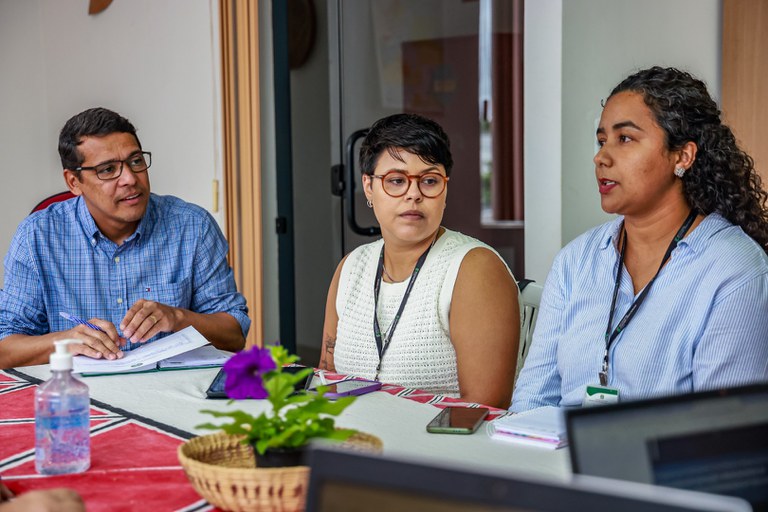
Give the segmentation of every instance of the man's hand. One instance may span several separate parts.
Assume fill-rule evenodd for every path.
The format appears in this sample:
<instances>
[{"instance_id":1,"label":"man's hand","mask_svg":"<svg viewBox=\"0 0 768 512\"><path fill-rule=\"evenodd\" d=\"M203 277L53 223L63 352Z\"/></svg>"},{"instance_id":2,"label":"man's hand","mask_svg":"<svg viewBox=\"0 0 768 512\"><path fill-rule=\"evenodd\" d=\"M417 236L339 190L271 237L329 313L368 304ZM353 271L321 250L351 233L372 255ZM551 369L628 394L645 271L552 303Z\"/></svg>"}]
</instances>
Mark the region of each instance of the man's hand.
<instances>
[{"instance_id":1,"label":"man's hand","mask_svg":"<svg viewBox=\"0 0 768 512\"><path fill-rule=\"evenodd\" d=\"M74 490L63 488L34 491L27 492L6 503L0 504L0 512L83 512L86 510L81 498Z\"/></svg>"},{"instance_id":2,"label":"man's hand","mask_svg":"<svg viewBox=\"0 0 768 512\"><path fill-rule=\"evenodd\" d=\"M0 368L12 368L18 366L45 364L54 350L54 343L61 340L73 339L83 342L80 344L69 344L68 351L73 354L80 354L96 359L116 360L123 357L124 353L120 349L120 345L124 345L126 341L118 335L116 327L110 322L96 318L91 318L88 322L101 330L79 324L69 330L49 332L43 335L32 335L12 334L0 340Z\"/></svg>"},{"instance_id":3,"label":"man's hand","mask_svg":"<svg viewBox=\"0 0 768 512\"><path fill-rule=\"evenodd\" d=\"M120 328L124 336L134 343L143 343L162 332L175 332L182 315L181 310L156 302L140 299L128 311L120 324Z\"/></svg>"},{"instance_id":4,"label":"man's hand","mask_svg":"<svg viewBox=\"0 0 768 512\"><path fill-rule=\"evenodd\" d=\"M169 306L161 303L140 299L129 309L119 326L123 336L133 343L144 343L160 333L177 332L191 325L215 347L224 350L235 351L243 349L245 341L240 324L233 316L225 312L205 313L197 313L186 309Z\"/></svg>"},{"instance_id":5,"label":"man's hand","mask_svg":"<svg viewBox=\"0 0 768 512\"><path fill-rule=\"evenodd\" d=\"M110 322L96 318L91 318L88 323L98 326L102 331L95 330L85 325L80 324L67 331L63 331L59 334L64 336L58 339L65 339L70 338L79 340L83 342L82 344L73 344L69 345L68 350L73 354L81 354L89 357L98 359L103 358L111 360L117 359L123 357L123 353L118 346L122 345L126 342L120 338L114 325Z\"/></svg>"}]
</instances>

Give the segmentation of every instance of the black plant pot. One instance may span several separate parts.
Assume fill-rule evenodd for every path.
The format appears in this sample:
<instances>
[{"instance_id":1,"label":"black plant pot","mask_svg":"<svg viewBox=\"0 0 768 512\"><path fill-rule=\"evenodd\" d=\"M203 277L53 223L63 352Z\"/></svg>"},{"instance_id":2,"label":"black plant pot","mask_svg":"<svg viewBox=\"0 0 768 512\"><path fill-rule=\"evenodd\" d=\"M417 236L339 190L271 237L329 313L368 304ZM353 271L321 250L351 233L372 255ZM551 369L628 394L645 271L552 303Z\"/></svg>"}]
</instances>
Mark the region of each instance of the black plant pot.
<instances>
[{"instance_id":1,"label":"black plant pot","mask_svg":"<svg viewBox=\"0 0 768 512\"><path fill-rule=\"evenodd\" d=\"M267 449L263 455L255 451L256 466L263 468L285 467L298 466L303 465L305 451L305 447L297 448L273 448Z\"/></svg>"}]
</instances>

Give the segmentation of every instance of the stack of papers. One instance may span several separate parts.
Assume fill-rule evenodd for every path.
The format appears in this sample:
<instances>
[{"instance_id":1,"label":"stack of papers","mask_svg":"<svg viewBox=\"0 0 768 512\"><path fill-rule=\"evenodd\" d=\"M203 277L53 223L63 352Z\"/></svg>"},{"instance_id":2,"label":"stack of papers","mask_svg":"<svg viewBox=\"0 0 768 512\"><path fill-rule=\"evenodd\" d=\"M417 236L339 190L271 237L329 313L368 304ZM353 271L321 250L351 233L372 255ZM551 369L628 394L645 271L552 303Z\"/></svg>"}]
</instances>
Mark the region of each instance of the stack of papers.
<instances>
[{"instance_id":1,"label":"stack of papers","mask_svg":"<svg viewBox=\"0 0 768 512\"><path fill-rule=\"evenodd\" d=\"M220 351L209 344L208 340L200 334L197 330L190 326L180 331L125 353L123 358L113 360L95 359L80 355L73 357L73 372L85 375L93 375L163 370L220 366L224 364L231 354Z\"/></svg>"},{"instance_id":2,"label":"stack of papers","mask_svg":"<svg viewBox=\"0 0 768 512\"><path fill-rule=\"evenodd\" d=\"M228 352L221 351L210 345L206 345L178 355L161 360L157 362L157 368L161 370L166 369L191 368L214 367L222 366L230 358L232 354Z\"/></svg>"},{"instance_id":3,"label":"stack of papers","mask_svg":"<svg viewBox=\"0 0 768 512\"><path fill-rule=\"evenodd\" d=\"M567 445L567 437L563 409L549 406L503 417L493 421L491 425L491 438L533 446L555 449Z\"/></svg>"}]
</instances>

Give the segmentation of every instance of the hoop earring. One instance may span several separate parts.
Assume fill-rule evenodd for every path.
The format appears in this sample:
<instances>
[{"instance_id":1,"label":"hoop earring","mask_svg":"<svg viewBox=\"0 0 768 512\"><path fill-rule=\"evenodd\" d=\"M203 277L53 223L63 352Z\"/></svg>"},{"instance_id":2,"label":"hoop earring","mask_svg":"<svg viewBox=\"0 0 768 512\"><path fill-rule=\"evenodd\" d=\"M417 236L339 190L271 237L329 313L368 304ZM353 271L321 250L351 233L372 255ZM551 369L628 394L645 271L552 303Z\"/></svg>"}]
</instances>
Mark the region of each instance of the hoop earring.
<instances>
[{"instance_id":1,"label":"hoop earring","mask_svg":"<svg viewBox=\"0 0 768 512\"><path fill-rule=\"evenodd\" d=\"M369 208L372 208L373 207L373 203L369 200L368 199L366 203Z\"/></svg>"},{"instance_id":2,"label":"hoop earring","mask_svg":"<svg viewBox=\"0 0 768 512\"><path fill-rule=\"evenodd\" d=\"M686 172L686 169L683 167L677 167L674 171L675 176L682 179L684 176Z\"/></svg>"}]
</instances>

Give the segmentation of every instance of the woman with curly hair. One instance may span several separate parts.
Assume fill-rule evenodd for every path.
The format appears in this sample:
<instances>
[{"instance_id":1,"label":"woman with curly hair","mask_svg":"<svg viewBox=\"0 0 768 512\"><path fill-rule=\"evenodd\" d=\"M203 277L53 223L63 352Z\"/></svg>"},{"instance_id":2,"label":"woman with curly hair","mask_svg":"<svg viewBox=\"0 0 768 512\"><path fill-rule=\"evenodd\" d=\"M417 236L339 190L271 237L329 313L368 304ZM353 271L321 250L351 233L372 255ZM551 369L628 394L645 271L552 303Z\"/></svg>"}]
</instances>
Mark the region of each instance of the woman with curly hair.
<instances>
[{"instance_id":1,"label":"woman with curly hair","mask_svg":"<svg viewBox=\"0 0 768 512\"><path fill-rule=\"evenodd\" d=\"M751 158L738 147L730 129L721 122L720 112L703 82L678 69L654 67L634 73L614 88L606 102L596 134L599 149L593 160L602 209L620 217L583 234L560 251L547 278L532 346L514 392L512 410L518 412L546 405L571 406L584 403L639 399L768 381L768 214L765 195Z\"/></svg>"}]
</instances>

